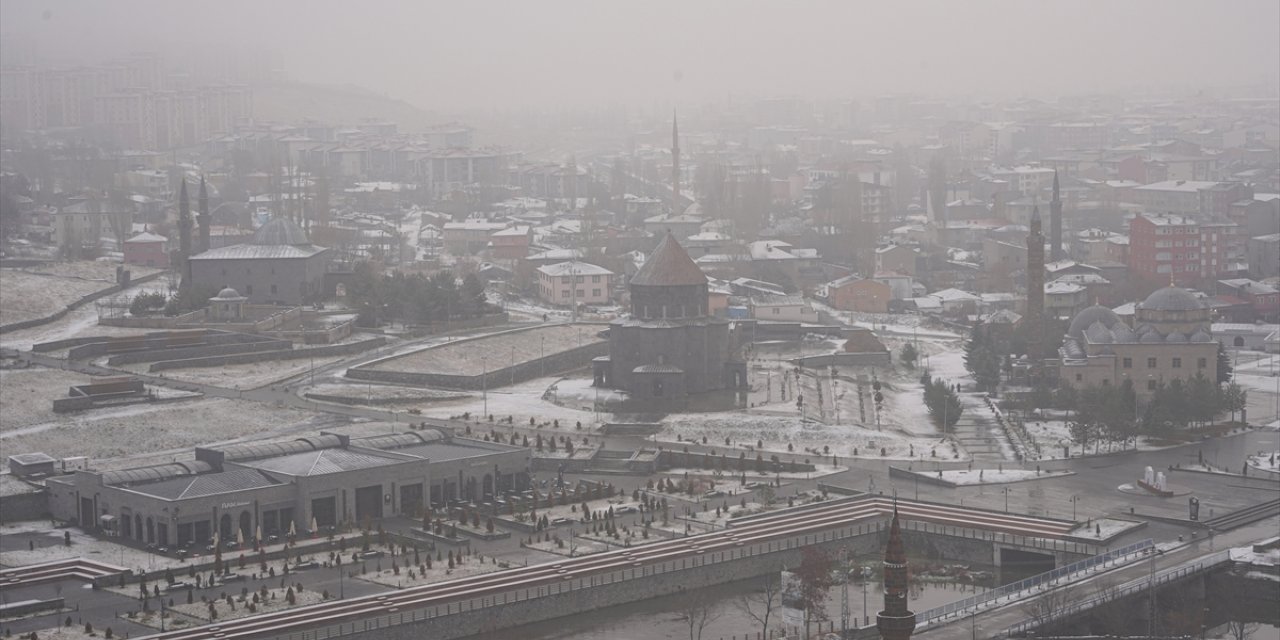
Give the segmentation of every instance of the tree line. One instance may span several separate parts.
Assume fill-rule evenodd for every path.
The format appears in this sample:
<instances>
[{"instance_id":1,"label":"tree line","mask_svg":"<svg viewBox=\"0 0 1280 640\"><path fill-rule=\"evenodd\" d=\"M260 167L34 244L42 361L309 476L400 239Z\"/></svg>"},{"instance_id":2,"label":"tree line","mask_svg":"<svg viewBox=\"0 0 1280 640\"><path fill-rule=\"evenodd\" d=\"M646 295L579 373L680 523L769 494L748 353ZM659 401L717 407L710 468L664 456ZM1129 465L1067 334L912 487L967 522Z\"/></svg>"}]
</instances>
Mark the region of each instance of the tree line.
<instances>
[{"instance_id":1,"label":"tree line","mask_svg":"<svg viewBox=\"0 0 1280 640\"><path fill-rule=\"evenodd\" d=\"M351 283L346 288L346 297L350 306L358 312L356 324L370 328L392 320L408 324L429 324L457 319L473 318L492 311L493 307L485 298L483 282L474 274L469 274L459 282L451 271L443 271L430 275L394 273L389 275L379 273L370 263L359 263L355 268Z\"/></svg>"}]
</instances>

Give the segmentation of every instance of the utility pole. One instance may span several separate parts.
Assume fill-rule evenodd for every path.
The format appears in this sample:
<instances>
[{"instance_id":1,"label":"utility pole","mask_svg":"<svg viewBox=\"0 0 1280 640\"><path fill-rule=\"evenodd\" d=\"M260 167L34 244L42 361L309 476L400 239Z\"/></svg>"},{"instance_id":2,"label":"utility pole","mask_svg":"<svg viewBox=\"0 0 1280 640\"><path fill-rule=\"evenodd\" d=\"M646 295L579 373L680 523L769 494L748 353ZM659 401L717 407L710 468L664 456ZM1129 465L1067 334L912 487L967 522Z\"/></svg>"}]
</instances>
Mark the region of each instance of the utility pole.
<instances>
[{"instance_id":1,"label":"utility pole","mask_svg":"<svg viewBox=\"0 0 1280 640\"><path fill-rule=\"evenodd\" d=\"M847 547L842 547L840 553L843 572L842 591L842 606L841 615L842 637L848 637L850 611L849 602L848 583L851 578L852 572L848 566L849 558L849 552Z\"/></svg>"}]
</instances>

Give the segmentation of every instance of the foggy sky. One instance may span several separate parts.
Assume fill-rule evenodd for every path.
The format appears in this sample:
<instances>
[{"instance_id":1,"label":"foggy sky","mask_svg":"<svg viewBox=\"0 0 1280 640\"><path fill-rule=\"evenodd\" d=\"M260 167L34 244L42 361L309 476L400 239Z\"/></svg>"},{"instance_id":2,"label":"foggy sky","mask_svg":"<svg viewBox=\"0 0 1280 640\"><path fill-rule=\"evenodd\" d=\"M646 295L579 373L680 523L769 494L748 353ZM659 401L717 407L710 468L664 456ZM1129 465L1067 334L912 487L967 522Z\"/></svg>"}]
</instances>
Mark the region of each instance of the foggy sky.
<instances>
[{"instance_id":1,"label":"foggy sky","mask_svg":"<svg viewBox=\"0 0 1280 640\"><path fill-rule=\"evenodd\" d=\"M96 60L115 52L257 45L276 49L292 78L308 82L357 85L428 108L503 108L697 102L747 96L794 96L844 99L897 91L936 96L998 97L1055 95L1142 89L1183 90L1278 83L1280 73L1280 2L1269 0L1058 1L800 2L602 1L420 2L301 0L189 2L178 0L4 0L0 5L0 34L38 41L44 54Z\"/></svg>"}]
</instances>

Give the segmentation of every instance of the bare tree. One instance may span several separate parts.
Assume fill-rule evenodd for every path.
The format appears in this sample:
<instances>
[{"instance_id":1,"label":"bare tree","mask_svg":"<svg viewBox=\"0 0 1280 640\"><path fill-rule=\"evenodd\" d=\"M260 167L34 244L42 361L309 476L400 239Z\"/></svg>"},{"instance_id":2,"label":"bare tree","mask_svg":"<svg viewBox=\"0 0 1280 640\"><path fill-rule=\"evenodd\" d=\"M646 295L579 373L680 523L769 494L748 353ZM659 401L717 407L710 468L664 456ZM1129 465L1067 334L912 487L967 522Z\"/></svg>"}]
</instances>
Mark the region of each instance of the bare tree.
<instances>
[{"instance_id":1,"label":"bare tree","mask_svg":"<svg viewBox=\"0 0 1280 640\"><path fill-rule=\"evenodd\" d=\"M1039 597L1029 602L1022 607L1029 620L1034 621L1038 627L1049 624L1064 613L1067 607L1078 600L1076 587L1068 586L1049 590Z\"/></svg>"},{"instance_id":2,"label":"bare tree","mask_svg":"<svg viewBox=\"0 0 1280 640\"><path fill-rule=\"evenodd\" d=\"M773 611L780 603L781 592L780 581L775 574L768 574L764 576L762 589L740 597L736 605L741 612L761 626L761 632L764 638L769 638L769 627Z\"/></svg>"},{"instance_id":3,"label":"bare tree","mask_svg":"<svg viewBox=\"0 0 1280 640\"><path fill-rule=\"evenodd\" d=\"M703 632L708 625L718 619L723 615L714 605L713 601L706 593L699 591L681 591L681 604L677 610L688 625L690 640L701 640Z\"/></svg>"},{"instance_id":4,"label":"bare tree","mask_svg":"<svg viewBox=\"0 0 1280 640\"><path fill-rule=\"evenodd\" d=\"M806 637L809 633L810 623L815 622L821 623L828 620L825 607L829 590L833 583L831 572L834 567L834 560L819 547L809 546L801 549L801 563L795 572L800 581L799 598L804 614L804 622Z\"/></svg>"},{"instance_id":5,"label":"bare tree","mask_svg":"<svg viewBox=\"0 0 1280 640\"><path fill-rule=\"evenodd\" d=\"M1095 596L1102 599L1102 603L1094 609L1094 616L1105 633L1121 636L1127 635L1128 630L1133 618L1131 603L1124 603L1119 592L1120 584L1115 580L1103 578L1094 588Z\"/></svg>"}]
</instances>

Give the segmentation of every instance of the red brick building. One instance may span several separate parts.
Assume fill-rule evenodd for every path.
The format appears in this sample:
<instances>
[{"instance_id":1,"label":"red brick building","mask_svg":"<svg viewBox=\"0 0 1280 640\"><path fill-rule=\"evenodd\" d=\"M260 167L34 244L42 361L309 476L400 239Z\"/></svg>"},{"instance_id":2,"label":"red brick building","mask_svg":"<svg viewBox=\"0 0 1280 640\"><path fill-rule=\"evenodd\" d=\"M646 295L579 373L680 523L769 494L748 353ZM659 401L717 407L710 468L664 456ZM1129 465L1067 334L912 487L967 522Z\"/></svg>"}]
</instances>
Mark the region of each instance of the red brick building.
<instances>
[{"instance_id":1,"label":"red brick building","mask_svg":"<svg viewBox=\"0 0 1280 640\"><path fill-rule=\"evenodd\" d=\"M1143 214L1134 217L1130 224L1129 265L1131 276L1149 283L1173 283L1180 286L1189 286L1200 281L1203 276L1201 269L1201 243L1199 225L1190 217L1168 214Z\"/></svg>"},{"instance_id":2,"label":"red brick building","mask_svg":"<svg viewBox=\"0 0 1280 640\"><path fill-rule=\"evenodd\" d=\"M169 260L166 250L167 238L148 232L142 232L126 240L123 244L122 252L125 264L155 267L169 267Z\"/></svg>"},{"instance_id":3,"label":"red brick building","mask_svg":"<svg viewBox=\"0 0 1280 640\"><path fill-rule=\"evenodd\" d=\"M833 308L844 311L852 311L866 313L888 313L890 300L892 299L892 289L888 284L855 276L848 276L831 282L826 285L828 302Z\"/></svg>"}]
</instances>

